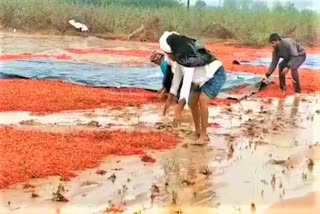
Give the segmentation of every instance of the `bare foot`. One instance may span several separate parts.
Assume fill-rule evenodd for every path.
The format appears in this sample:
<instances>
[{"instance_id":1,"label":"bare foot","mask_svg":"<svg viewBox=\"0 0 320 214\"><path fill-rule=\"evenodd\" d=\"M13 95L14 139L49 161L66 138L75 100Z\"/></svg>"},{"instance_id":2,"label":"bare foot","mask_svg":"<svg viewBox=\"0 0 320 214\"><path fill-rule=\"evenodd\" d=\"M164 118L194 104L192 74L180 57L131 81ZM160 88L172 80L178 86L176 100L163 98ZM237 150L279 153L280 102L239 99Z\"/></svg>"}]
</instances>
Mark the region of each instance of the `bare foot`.
<instances>
[{"instance_id":1,"label":"bare foot","mask_svg":"<svg viewBox=\"0 0 320 214\"><path fill-rule=\"evenodd\" d=\"M193 139L196 140L200 137L200 133L195 132L193 135Z\"/></svg>"},{"instance_id":2,"label":"bare foot","mask_svg":"<svg viewBox=\"0 0 320 214\"><path fill-rule=\"evenodd\" d=\"M201 146L206 145L208 142L208 137L206 136L202 137L201 135L193 144L192 142L192 145L196 145Z\"/></svg>"}]
</instances>

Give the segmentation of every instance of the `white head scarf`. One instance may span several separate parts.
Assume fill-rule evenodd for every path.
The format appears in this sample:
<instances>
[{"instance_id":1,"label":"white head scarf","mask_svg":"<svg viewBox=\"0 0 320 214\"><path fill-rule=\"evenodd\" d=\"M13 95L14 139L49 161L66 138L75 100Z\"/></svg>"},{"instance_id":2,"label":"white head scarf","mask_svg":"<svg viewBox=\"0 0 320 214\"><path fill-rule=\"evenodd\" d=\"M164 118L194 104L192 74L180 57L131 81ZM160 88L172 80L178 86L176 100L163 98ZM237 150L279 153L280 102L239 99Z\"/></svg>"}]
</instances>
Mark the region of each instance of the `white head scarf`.
<instances>
[{"instance_id":1,"label":"white head scarf","mask_svg":"<svg viewBox=\"0 0 320 214\"><path fill-rule=\"evenodd\" d=\"M161 36L159 40L160 48L160 49L166 53L172 53L172 52L171 48L167 42L167 39L170 35L175 34L179 35L178 33L173 31L171 32L165 31L162 36Z\"/></svg>"}]
</instances>

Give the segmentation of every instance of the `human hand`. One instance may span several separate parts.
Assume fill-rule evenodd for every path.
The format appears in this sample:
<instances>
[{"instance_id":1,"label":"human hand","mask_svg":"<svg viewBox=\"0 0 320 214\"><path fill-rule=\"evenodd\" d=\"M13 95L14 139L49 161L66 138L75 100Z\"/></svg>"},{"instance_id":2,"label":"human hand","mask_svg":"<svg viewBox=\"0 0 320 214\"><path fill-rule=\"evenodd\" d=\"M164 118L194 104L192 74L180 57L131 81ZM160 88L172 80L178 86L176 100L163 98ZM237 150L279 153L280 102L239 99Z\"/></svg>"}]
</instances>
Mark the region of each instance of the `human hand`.
<instances>
[{"instance_id":1,"label":"human hand","mask_svg":"<svg viewBox=\"0 0 320 214\"><path fill-rule=\"evenodd\" d=\"M264 81L268 79L268 77L266 73L262 78L261 81Z\"/></svg>"},{"instance_id":2,"label":"human hand","mask_svg":"<svg viewBox=\"0 0 320 214\"><path fill-rule=\"evenodd\" d=\"M170 108L173 97L174 97L173 94L169 94L166 101L163 111L163 115L165 116L166 115L169 108Z\"/></svg>"},{"instance_id":3,"label":"human hand","mask_svg":"<svg viewBox=\"0 0 320 214\"><path fill-rule=\"evenodd\" d=\"M166 93L166 89L165 88L161 88L157 93L157 97L162 100L163 99L165 98Z\"/></svg>"},{"instance_id":4,"label":"human hand","mask_svg":"<svg viewBox=\"0 0 320 214\"><path fill-rule=\"evenodd\" d=\"M163 112L163 116L166 116L168 109L170 108L171 102L168 102L168 98L167 100L164 107Z\"/></svg>"}]
</instances>

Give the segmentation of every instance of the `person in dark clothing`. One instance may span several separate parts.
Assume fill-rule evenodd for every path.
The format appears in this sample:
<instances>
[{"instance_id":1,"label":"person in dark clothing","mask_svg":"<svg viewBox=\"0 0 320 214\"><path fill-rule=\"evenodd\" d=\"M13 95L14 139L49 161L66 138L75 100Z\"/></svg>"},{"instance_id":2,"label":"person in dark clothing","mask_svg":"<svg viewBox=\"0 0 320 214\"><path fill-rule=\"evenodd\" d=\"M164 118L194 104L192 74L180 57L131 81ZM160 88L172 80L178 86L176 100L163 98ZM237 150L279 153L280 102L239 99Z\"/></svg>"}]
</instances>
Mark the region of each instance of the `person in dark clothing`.
<instances>
[{"instance_id":1,"label":"person in dark clothing","mask_svg":"<svg viewBox=\"0 0 320 214\"><path fill-rule=\"evenodd\" d=\"M165 58L163 53L155 52L154 51L150 58L150 62L155 63L153 64L159 65L163 74L162 87L163 88L159 89L158 93L161 99L165 98L166 96L169 92L172 84L173 74L171 65L169 63ZM181 85L182 87L182 82L181 82L179 87L178 94L180 93Z\"/></svg>"},{"instance_id":2,"label":"person in dark clothing","mask_svg":"<svg viewBox=\"0 0 320 214\"><path fill-rule=\"evenodd\" d=\"M285 77L289 70L291 70L291 74L293 79L293 83L294 89L296 93L301 93L301 89L300 85L298 69L306 60L306 53L303 47L291 38L281 38L278 33L274 33L270 35L269 42L273 45L272 61L269 67L268 71L265 76L266 79L270 77L276 68L281 57L283 59L279 64L279 76L280 86L281 90L286 91L287 87L286 86L286 82Z\"/></svg>"}]
</instances>

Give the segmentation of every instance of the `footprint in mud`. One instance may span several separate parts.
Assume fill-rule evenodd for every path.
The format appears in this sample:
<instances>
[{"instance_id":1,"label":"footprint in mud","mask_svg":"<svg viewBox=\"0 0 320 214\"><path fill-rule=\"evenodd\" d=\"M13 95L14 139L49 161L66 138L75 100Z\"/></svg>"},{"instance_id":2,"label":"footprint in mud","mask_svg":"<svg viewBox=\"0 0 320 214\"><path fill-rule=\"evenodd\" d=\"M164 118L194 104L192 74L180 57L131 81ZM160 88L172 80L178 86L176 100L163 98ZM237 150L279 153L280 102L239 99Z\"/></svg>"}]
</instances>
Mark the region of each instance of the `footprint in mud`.
<instances>
[{"instance_id":1,"label":"footprint in mud","mask_svg":"<svg viewBox=\"0 0 320 214\"><path fill-rule=\"evenodd\" d=\"M80 182L80 187L85 188L86 187L97 186L101 185L101 184L95 181L85 181L81 183Z\"/></svg>"},{"instance_id":2,"label":"footprint in mud","mask_svg":"<svg viewBox=\"0 0 320 214\"><path fill-rule=\"evenodd\" d=\"M141 157L141 161L148 163L155 163L156 161L157 160L152 157L148 155L145 155Z\"/></svg>"},{"instance_id":3,"label":"footprint in mud","mask_svg":"<svg viewBox=\"0 0 320 214\"><path fill-rule=\"evenodd\" d=\"M53 196L52 201L61 202L66 202L70 201L61 193L65 192L65 189L63 185L61 184L59 184L57 191L53 193Z\"/></svg>"},{"instance_id":4,"label":"footprint in mud","mask_svg":"<svg viewBox=\"0 0 320 214\"><path fill-rule=\"evenodd\" d=\"M116 176L117 175L113 174L109 177L108 176L108 180L110 180L114 185L116 178Z\"/></svg>"},{"instance_id":5,"label":"footprint in mud","mask_svg":"<svg viewBox=\"0 0 320 214\"><path fill-rule=\"evenodd\" d=\"M37 125L41 125L41 123L40 122L36 122L36 121L32 119L30 120L23 120L18 123L21 125L31 125L29 126Z\"/></svg>"},{"instance_id":6,"label":"footprint in mud","mask_svg":"<svg viewBox=\"0 0 320 214\"><path fill-rule=\"evenodd\" d=\"M95 127L101 127L101 123L100 125L98 121L91 121L87 123L79 123L76 125L80 126Z\"/></svg>"},{"instance_id":7,"label":"footprint in mud","mask_svg":"<svg viewBox=\"0 0 320 214\"><path fill-rule=\"evenodd\" d=\"M88 113L84 113L83 116L88 117L97 117L97 114L94 112L86 112Z\"/></svg>"},{"instance_id":8,"label":"footprint in mud","mask_svg":"<svg viewBox=\"0 0 320 214\"><path fill-rule=\"evenodd\" d=\"M39 194L33 192L31 195L31 198L35 198L39 197Z\"/></svg>"},{"instance_id":9,"label":"footprint in mud","mask_svg":"<svg viewBox=\"0 0 320 214\"><path fill-rule=\"evenodd\" d=\"M98 175L105 175L107 172L108 171L102 170L97 170L96 173Z\"/></svg>"}]
</instances>

